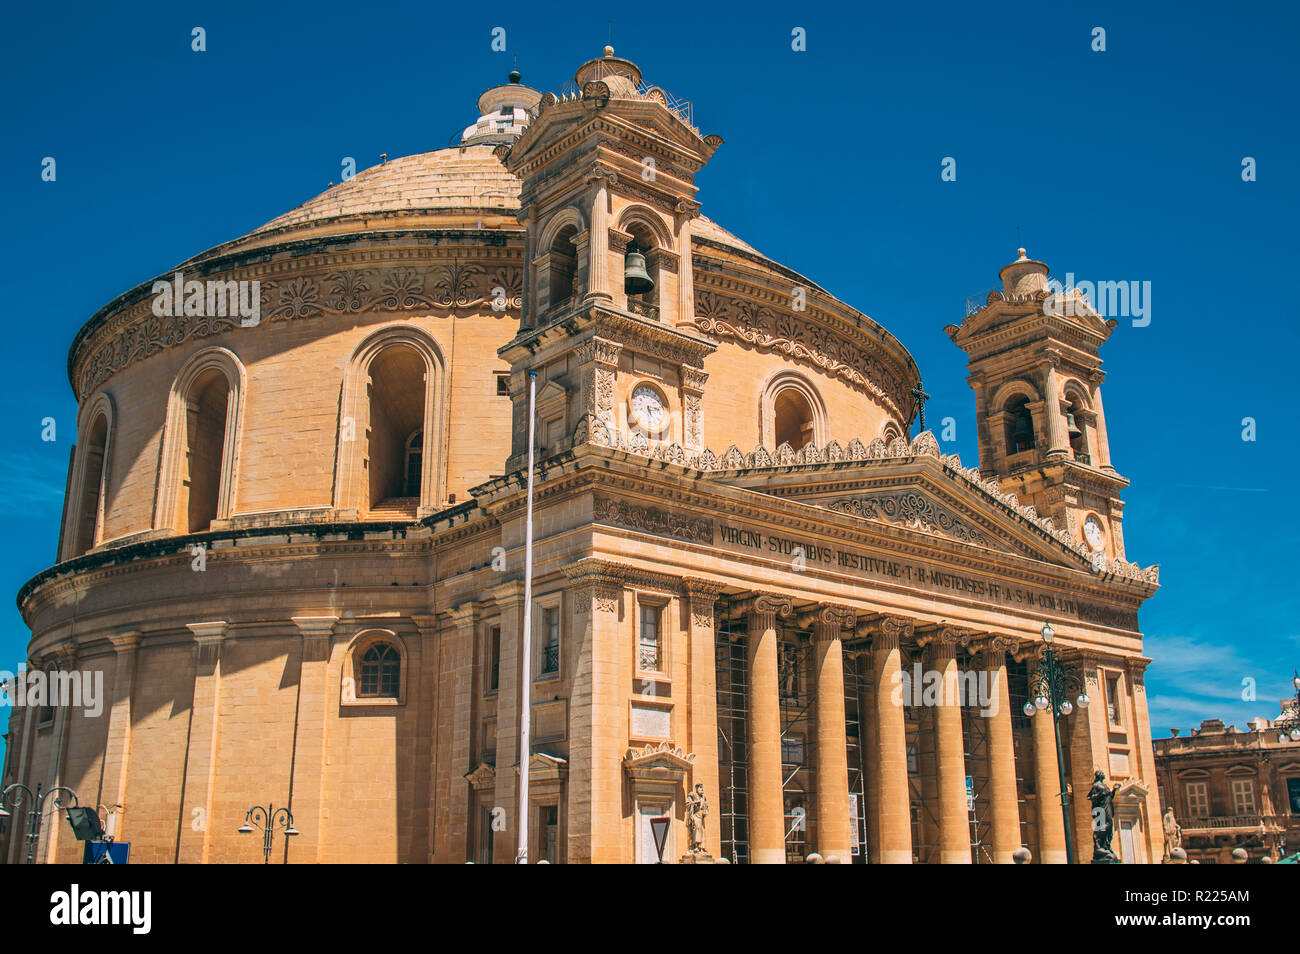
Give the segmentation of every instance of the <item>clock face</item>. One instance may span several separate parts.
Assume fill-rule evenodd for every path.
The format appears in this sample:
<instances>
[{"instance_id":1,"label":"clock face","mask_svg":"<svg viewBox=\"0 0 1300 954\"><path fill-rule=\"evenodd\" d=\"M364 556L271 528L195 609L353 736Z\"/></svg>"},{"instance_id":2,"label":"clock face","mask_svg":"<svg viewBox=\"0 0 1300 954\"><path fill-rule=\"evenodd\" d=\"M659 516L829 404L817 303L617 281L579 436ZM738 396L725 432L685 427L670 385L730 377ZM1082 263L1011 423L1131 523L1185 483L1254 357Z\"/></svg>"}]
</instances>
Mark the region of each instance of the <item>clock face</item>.
<instances>
[{"instance_id":1,"label":"clock face","mask_svg":"<svg viewBox=\"0 0 1300 954\"><path fill-rule=\"evenodd\" d=\"M637 423L648 430L656 430L664 418L665 412L662 398L655 389L647 385L641 385L634 389L631 400L632 410Z\"/></svg>"},{"instance_id":2,"label":"clock face","mask_svg":"<svg viewBox=\"0 0 1300 954\"><path fill-rule=\"evenodd\" d=\"M1101 550L1103 543L1103 532L1101 524L1096 517L1091 515L1086 518L1083 528L1084 537L1091 548L1095 550Z\"/></svg>"}]
</instances>

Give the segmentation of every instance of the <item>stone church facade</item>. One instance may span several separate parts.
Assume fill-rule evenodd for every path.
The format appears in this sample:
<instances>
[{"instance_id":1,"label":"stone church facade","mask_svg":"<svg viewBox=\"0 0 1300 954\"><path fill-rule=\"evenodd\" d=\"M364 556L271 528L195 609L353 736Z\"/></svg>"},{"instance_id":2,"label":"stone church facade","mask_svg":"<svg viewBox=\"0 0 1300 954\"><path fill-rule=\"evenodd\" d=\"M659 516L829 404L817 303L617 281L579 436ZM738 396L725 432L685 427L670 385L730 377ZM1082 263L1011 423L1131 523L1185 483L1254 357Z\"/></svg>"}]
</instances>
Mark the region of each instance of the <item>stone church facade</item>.
<instances>
[{"instance_id":1,"label":"stone church facade","mask_svg":"<svg viewBox=\"0 0 1300 954\"><path fill-rule=\"evenodd\" d=\"M967 354L979 437L980 466L966 467L923 429L912 436L923 394L915 361L885 328L702 216L694 179L723 141L694 127L691 109L607 49L562 90L542 96L517 81L486 91L458 146L381 163L245 236L197 256L158 278L182 289L185 307L160 308L154 281L133 288L95 314L73 341L68 370L80 407L57 562L20 591L32 669L103 672L104 711L60 707L13 709L4 782L68 786L106 813L138 862L260 862L260 843L237 831L251 805L289 806L299 836L274 842L276 862L513 862L520 772L529 772L530 861L619 863L655 860L650 818L671 817L666 858L686 852L685 795L699 783L709 801L703 848L737 862L786 863L814 851L847 862L1006 863L1022 845L1047 864L1067 857L1052 719L1025 715L1049 622L1066 670L1096 703L1058 720L1076 853L1091 858L1090 784L1097 768L1117 783L1115 848L1127 863L1160 859L1159 813L1137 612L1158 578L1125 558L1121 490L1106 436L1100 351L1115 323L1047 290L1047 266L1024 255L1001 270L1002 287L946 333ZM531 606L523 601L530 381L536 380L534 554ZM259 321L213 306L212 283L259 282ZM41 831L37 860L77 862L81 851L64 824ZM0 844L7 862L22 860L24 827L16 811ZM531 752L518 751L523 694L531 708ZM533 653L518 651L527 613Z\"/></svg>"}]
</instances>

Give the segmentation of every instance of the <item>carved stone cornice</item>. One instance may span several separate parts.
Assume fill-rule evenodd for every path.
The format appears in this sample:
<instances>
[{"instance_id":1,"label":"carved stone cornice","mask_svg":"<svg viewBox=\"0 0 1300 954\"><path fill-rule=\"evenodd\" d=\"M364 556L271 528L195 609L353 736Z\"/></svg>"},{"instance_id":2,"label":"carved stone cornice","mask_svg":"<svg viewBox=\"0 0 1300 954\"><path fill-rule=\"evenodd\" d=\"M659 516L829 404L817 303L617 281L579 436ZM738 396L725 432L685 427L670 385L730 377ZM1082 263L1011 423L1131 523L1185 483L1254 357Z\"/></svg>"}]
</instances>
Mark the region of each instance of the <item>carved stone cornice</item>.
<instances>
[{"instance_id":1,"label":"carved stone cornice","mask_svg":"<svg viewBox=\"0 0 1300 954\"><path fill-rule=\"evenodd\" d=\"M593 520L629 529L705 544L712 544L714 536L714 526L712 521L704 518L692 518L675 509L667 510L660 508L631 503L620 499L595 495L593 499Z\"/></svg>"}]
</instances>

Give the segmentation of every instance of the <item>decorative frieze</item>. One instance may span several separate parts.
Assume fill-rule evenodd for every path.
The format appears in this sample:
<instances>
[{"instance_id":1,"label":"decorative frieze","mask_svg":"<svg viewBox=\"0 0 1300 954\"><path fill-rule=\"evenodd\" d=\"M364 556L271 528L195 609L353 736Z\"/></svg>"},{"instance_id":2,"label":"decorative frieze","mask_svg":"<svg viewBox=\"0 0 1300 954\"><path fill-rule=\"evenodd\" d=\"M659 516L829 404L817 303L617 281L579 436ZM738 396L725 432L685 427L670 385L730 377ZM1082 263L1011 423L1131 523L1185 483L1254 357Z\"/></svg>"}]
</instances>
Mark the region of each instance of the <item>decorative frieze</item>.
<instances>
[{"instance_id":1,"label":"decorative frieze","mask_svg":"<svg viewBox=\"0 0 1300 954\"><path fill-rule=\"evenodd\" d=\"M759 350L780 352L796 359L806 361L865 390L882 401L896 416L903 417L903 408L912 406L907 385L864 340L857 341L802 316L780 313L770 307L742 299L726 297L718 292L699 289L695 297L697 313L694 324L702 332L718 339L735 338Z\"/></svg>"},{"instance_id":2,"label":"decorative frieze","mask_svg":"<svg viewBox=\"0 0 1300 954\"><path fill-rule=\"evenodd\" d=\"M616 526L699 543L709 544L713 543L714 529L713 521L703 518L693 518L675 511L633 504L617 499L595 496L593 506L593 518L596 522L612 524Z\"/></svg>"}]
</instances>

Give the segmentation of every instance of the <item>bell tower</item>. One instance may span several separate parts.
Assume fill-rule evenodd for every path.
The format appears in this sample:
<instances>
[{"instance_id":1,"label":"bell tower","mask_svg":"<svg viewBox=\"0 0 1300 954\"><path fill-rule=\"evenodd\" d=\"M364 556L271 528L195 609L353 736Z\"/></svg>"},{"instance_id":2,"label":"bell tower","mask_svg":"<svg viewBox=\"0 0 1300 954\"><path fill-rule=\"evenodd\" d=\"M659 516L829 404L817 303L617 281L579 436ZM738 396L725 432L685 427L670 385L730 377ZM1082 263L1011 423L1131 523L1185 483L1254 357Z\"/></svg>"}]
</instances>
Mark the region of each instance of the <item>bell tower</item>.
<instances>
[{"instance_id":1,"label":"bell tower","mask_svg":"<svg viewBox=\"0 0 1300 954\"><path fill-rule=\"evenodd\" d=\"M969 383L974 392L981 473L999 480L1003 491L1013 493L1098 553L1124 560L1121 493L1128 483L1111 464L1100 386L1104 378L1099 351L1118 322L1101 317L1078 290L1053 288L1046 263L1029 259L1021 247L1017 260L1001 268L1002 290L990 290L984 302L971 309L960 326L950 325L944 331L968 356Z\"/></svg>"},{"instance_id":2,"label":"bell tower","mask_svg":"<svg viewBox=\"0 0 1300 954\"><path fill-rule=\"evenodd\" d=\"M649 453L652 448L702 450L703 361L716 347L693 330L690 223L699 213L694 177L723 141L717 136L703 137L691 123L690 106L657 87L644 85L639 67L605 47L605 56L583 64L565 92L544 94L525 133L514 144L497 146L497 154L521 183L520 221L526 232L524 303L519 333L499 352L510 364L514 427L508 472L527 465L527 373L538 372L537 442L544 457L589 440Z\"/></svg>"}]
</instances>

